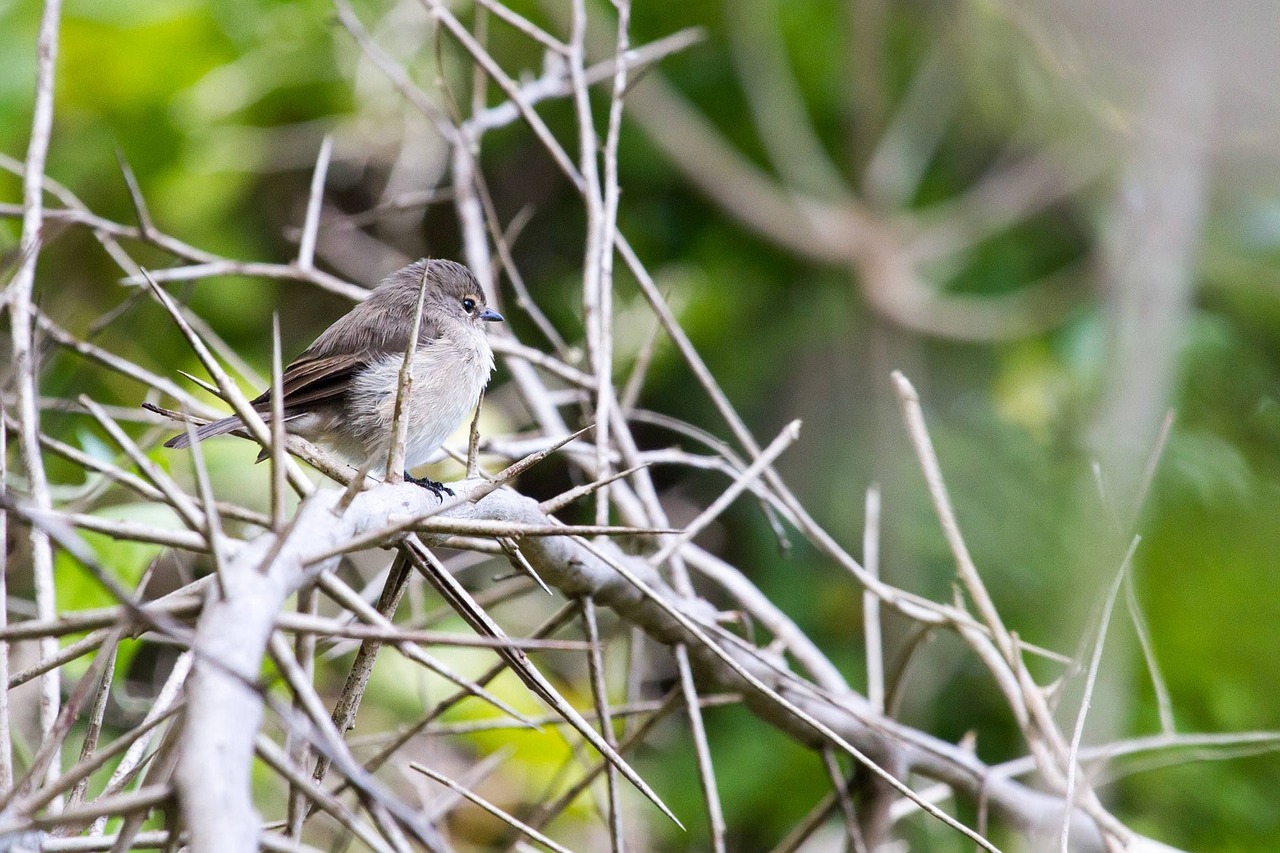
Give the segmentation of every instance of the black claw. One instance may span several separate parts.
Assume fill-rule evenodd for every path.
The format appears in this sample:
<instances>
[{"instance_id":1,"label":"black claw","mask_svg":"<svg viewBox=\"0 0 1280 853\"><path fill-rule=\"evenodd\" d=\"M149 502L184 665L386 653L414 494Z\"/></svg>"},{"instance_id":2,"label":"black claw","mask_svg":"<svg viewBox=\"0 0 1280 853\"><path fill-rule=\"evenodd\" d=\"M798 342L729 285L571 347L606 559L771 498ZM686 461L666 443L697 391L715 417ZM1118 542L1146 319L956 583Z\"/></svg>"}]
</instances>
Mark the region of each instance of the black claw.
<instances>
[{"instance_id":1,"label":"black claw","mask_svg":"<svg viewBox=\"0 0 1280 853\"><path fill-rule=\"evenodd\" d=\"M439 482L426 478L415 478L407 470L403 474L404 481L421 487L430 490L441 502L446 494L451 497L455 496L453 490Z\"/></svg>"}]
</instances>

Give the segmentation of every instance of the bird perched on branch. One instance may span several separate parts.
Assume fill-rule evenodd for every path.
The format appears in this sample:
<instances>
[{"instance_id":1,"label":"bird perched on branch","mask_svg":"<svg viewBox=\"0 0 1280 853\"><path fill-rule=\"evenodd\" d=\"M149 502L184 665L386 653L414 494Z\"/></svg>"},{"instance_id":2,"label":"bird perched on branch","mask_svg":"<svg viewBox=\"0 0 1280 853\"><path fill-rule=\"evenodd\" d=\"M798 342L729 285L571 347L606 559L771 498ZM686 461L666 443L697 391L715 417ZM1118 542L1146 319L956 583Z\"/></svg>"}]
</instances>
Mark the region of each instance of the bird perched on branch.
<instances>
[{"instance_id":1,"label":"bird perched on branch","mask_svg":"<svg viewBox=\"0 0 1280 853\"><path fill-rule=\"evenodd\" d=\"M282 372L283 416L288 431L323 446L364 470L386 463L391 446L393 419L402 366L407 352L421 290L422 310L409 394L401 406L406 428L404 478L439 495L449 490L434 480L413 478L408 471L425 462L474 409L495 365L483 324L504 319L487 306L483 290L467 267L447 260L422 259L391 274L372 291L369 297L333 324ZM245 426L238 416L226 417L197 428L196 440L232 432ZM250 403L268 421L272 405L270 389ZM165 447L182 448L190 444L187 433L168 440Z\"/></svg>"}]
</instances>

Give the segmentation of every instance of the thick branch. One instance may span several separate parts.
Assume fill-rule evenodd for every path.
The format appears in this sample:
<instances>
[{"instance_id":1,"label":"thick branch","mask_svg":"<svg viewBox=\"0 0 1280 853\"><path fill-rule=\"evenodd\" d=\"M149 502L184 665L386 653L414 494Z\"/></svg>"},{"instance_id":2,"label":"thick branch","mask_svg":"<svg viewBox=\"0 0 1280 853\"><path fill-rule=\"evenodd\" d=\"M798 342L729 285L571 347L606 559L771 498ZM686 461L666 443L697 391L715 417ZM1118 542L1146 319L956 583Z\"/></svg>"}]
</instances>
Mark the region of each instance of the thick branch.
<instances>
[{"instance_id":1,"label":"thick branch","mask_svg":"<svg viewBox=\"0 0 1280 853\"><path fill-rule=\"evenodd\" d=\"M262 697L248 685L255 679L278 611L290 594L333 560L308 565L310 556L328 552L343 541L386 525L388 517L421 514L434 508L434 498L413 485L378 486L357 496L340 518L333 513L341 497L337 490L319 492L304 505L283 545L270 532L250 543L227 568L228 599L210 601L199 623L178 784L194 851L255 851L261 826L250 799L249 776L255 734L262 720ZM590 596L664 645L686 644L704 687L720 686L746 694L749 707L763 721L814 747L821 746L810 727L785 708L757 691L669 612L672 608L713 638L738 665L802 710L883 763L944 782L975 801L982 799L1012 824L1031 834L1051 833L1061 826L1064 805L1060 799L1034 790L992 770L967 751L877 715L860 694L826 692L786 670L784 664L717 631L714 606L701 598L678 595L645 559L626 555L608 542L592 548L622 564L666 604L650 599L591 549L569 537L530 537L521 543L521 551L543 578L569 596ZM447 511L447 517L543 525L552 523L533 500L505 489ZM1077 809L1071 836L1081 850L1102 850L1102 840L1094 822ZM455 485L460 494L469 484Z\"/></svg>"}]
</instances>

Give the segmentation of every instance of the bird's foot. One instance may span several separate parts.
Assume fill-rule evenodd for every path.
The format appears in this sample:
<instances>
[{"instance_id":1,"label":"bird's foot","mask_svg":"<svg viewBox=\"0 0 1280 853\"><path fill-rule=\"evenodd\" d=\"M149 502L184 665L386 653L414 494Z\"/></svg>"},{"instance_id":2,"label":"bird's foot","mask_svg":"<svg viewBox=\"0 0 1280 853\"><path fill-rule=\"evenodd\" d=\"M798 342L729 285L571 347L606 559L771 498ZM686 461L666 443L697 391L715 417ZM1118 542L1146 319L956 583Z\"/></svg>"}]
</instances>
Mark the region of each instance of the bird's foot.
<instances>
[{"instance_id":1,"label":"bird's foot","mask_svg":"<svg viewBox=\"0 0 1280 853\"><path fill-rule=\"evenodd\" d=\"M439 500L443 501L446 494L451 497L455 496L453 490L439 482L426 478L415 478L407 470L403 474L404 481L421 487L430 490Z\"/></svg>"}]
</instances>

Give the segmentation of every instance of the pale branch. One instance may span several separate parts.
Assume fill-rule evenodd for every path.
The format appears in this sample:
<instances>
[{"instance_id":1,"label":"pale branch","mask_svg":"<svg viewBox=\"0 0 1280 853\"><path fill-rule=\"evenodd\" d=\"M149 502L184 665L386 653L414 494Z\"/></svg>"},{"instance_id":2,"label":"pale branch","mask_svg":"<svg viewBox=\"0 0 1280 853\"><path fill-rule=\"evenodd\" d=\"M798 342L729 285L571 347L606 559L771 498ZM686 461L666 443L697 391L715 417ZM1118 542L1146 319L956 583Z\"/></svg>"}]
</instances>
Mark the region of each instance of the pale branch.
<instances>
[{"instance_id":1,"label":"pale branch","mask_svg":"<svg viewBox=\"0 0 1280 853\"><path fill-rule=\"evenodd\" d=\"M11 333L11 356L16 375L18 440L19 454L31 497L38 510L47 511L53 506L39 442L39 366L33 338L34 288L36 268L44 236L44 174L53 124L55 72L61 14L61 0L44 0L37 45L36 82L31 132L22 171L23 195L19 267L4 296L8 304ZM51 541L44 530L33 526L29 534L36 604L41 618L52 618L57 614ZM47 742L58 719L61 700L59 675L51 672L41 677L38 713L40 736ZM47 659L58 653L56 640L44 639L39 644L40 656ZM48 765L51 775L58 762Z\"/></svg>"},{"instance_id":2,"label":"pale branch","mask_svg":"<svg viewBox=\"0 0 1280 853\"><path fill-rule=\"evenodd\" d=\"M189 683L188 716L177 778L194 850L251 850L261 828L249 797L248 776L263 699L242 680L255 677L280 608L290 593L336 562L336 557L313 564L308 554L330 551L336 543L384 524L391 514L422 514L436 499L413 485L387 485L358 494L338 519L331 512L341 493L324 489L303 505L288 541L278 547L271 532L251 541L228 567L228 600L209 600L192 643L197 657ZM974 801L983 796L994 811L1027 833L1052 833L1062 826L1064 802L993 771L970 752L876 714L860 694L824 692L763 663L759 655L733 643L721 643L721 651L793 704L872 756L893 756L892 765L948 784ZM527 539L521 550L545 580L569 596L590 596L661 643L686 645L700 679L746 695L748 707L765 722L813 746L821 746L810 727L761 694L667 611L642 594L595 552L603 548L675 610L710 633L717 614L707 601L677 594L643 558L628 556L607 542L590 548L568 537ZM446 517L540 526L551 523L534 501L508 490L497 490L475 503L453 507ZM1083 850L1103 849L1097 824L1081 810L1072 813L1072 839ZM274 559L257 571L261 559L274 551Z\"/></svg>"}]
</instances>

